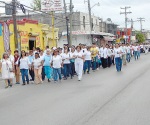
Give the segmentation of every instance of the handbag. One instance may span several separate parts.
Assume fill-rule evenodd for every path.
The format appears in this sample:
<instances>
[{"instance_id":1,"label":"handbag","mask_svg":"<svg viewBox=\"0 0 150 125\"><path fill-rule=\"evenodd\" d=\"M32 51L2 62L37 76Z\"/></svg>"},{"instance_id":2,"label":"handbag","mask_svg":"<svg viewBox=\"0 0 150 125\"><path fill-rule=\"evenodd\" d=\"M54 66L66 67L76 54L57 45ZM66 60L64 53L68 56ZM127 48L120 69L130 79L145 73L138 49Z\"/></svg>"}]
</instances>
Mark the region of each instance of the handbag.
<instances>
[{"instance_id":1,"label":"handbag","mask_svg":"<svg viewBox=\"0 0 150 125\"><path fill-rule=\"evenodd\" d=\"M9 68L10 73L11 72L14 72L14 69L13 68Z\"/></svg>"}]
</instances>

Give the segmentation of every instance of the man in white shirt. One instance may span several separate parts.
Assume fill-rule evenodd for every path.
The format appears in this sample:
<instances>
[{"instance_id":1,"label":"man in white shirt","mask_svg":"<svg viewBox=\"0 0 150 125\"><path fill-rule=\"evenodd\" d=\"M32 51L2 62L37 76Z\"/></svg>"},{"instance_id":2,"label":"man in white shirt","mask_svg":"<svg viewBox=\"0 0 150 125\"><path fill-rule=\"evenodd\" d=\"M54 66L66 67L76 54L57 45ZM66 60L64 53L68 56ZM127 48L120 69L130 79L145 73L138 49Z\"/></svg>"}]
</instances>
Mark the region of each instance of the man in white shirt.
<instances>
[{"instance_id":1,"label":"man in white shirt","mask_svg":"<svg viewBox=\"0 0 150 125\"><path fill-rule=\"evenodd\" d=\"M107 44L105 48L103 48L103 53L104 63L103 61L104 65L103 63L103 68L107 68L108 64L108 46Z\"/></svg>"},{"instance_id":2,"label":"man in white shirt","mask_svg":"<svg viewBox=\"0 0 150 125\"><path fill-rule=\"evenodd\" d=\"M126 65L126 59L127 49L125 45L126 44L122 44L122 50L123 52L122 57L123 65Z\"/></svg>"},{"instance_id":3,"label":"man in white shirt","mask_svg":"<svg viewBox=\"0 0 150 125\"><path fill-rule=\"evenodd\" d=\"M127 50L126 59L128 63L130 62L131 54L131 52L129 44L127 44L126 49Z\"/></svg>"},{"instance_id":4,"label":"man in white shirt","mask_svg":"<svg viewBox=\"0 0 150 125\"><path fill-rule=\"evenodd\" d=\"M134 53L135 62L137 59L138 61L138 47L135 43L133 47Z\"/></svg>"}]
</instances>

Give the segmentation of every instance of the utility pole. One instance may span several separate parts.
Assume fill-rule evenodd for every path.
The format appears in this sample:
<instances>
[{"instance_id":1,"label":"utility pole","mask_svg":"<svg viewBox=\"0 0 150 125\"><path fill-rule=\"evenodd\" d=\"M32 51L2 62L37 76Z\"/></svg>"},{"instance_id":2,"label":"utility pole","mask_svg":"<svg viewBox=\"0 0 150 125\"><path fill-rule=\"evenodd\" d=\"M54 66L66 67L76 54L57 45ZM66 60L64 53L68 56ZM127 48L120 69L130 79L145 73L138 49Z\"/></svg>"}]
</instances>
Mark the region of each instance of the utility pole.
<instances>
[{"instance_id":1,"label":"utility pole","mask_svg":"<svg viewBox=\"0 0 150 125\"><path fill-rule=\"evenodd\" d=\"M66 2L67 1L63 0L64 4L65 16L66 21L67 33L67 43L69 44L70 43L69 40L69 25L68 27L69 20L67 14Z\"/></svg>"},{"instance_id":2,"label":"utility pole","mask_svg":"<svg viewBox=\"0 0 150 125\"><path fill-rule=\"evenodd\" d=\"M90 0L88 0L88 4L89 16L90 29L91 39L91 43L93 43L92 28L92 24L91 15L91 9Z\"/></svg>"},{"instance_id":3,"label":"utility pole","mask_svg":"<svg viewBox=\"0 0 150 125\"><path fill-rule=\"evenodd\" d=\"M16 8L17 4L16 6L16 0L12 0L13 11L12 16L13 16L13 20L14 26L13 24L14 28L14 34L15 48L18 49L20 52L21 48L20 43L18 43L18 36L17 27L16 14Z\"/></svg>"},{"instance_id":4,"label":"utility pole","mask_svg":"<svg viewBox=\"0 0 150 125\"><path fill-rule=\"evenodd\" d=\"M138 18L138 20L136 21L140 22L141 30L141 32L142 34L143 26L142 22L145 21L145 18L140 18L142 17Z\"/></svg>"},{"instance_id":5,"label":"utility pole","mask_svg":"<svg viewBox=\"0 0 150 125\"><path fill-rule=\"evenodd\" d=\"M131 32L130 41L131 43L131 36L133 36L133 32L132 31L134 26L134 22L136 22L138 21L134 21L132 18L130 21L127 22L131 22Z\"/></svg>"},{"instance_id":6,"label":"utility pole","mask_svg":"<svg viewBox=\"0 0 150 125\"><path fill-rule=\"evenodd\" d=\"M55 23L54 11L51 12L52 20L52 37L53 41L52 39L53 43L53 47L55 46L54 42L55 44L55 37L54 39L55 35L55 25L54 27Z\"/></svg>"},{"instance_id":7,"label":"utility pole","mask_svg":"<svg viewBox=\"0 0 150 125\"><path fill-rule=\"evenodd\" d=\"M126 10L132 7L127 7L127 6L123 8L120 8L124 10L125 11L120 13L120 14L124 14L125 16L125 37L126 35L125 41L125 45L127 42L127 20L128 22L127 18L128 20L127 15L133 13Z\"/></svg>"},{"instance_id":8,"label":"utility pole","mask_svg":"<svg viewBox=\"0 0 150 125\"><path fill-rule=\"evenodd\" d=\"M69 46L73 45L72 44L72 19L73 11L73 7L72 0L70 0L70 39Z\"/></svg>"}]
</instances>

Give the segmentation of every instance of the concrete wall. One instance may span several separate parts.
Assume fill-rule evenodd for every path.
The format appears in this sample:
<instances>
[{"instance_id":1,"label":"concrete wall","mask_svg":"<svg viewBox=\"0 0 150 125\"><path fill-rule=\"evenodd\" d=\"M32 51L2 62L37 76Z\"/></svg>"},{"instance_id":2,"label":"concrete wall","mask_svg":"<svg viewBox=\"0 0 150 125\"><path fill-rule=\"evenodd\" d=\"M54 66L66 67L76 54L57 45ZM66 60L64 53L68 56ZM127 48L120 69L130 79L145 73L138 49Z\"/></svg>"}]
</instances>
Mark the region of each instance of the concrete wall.
<instances>
[{"instance_id":1,"label":"concrete wall","mask_svg":"<svg viewBox=\"0 0 150 125\"><path fill-rule=\"evenodd\" d=\"M80 44L80 43L88 45L92 45L90 44L91 42L91 40L89 35L74 35L72 39L72 45L75 45L76 46ZM67 41L66 36L62 36L58 42L58 44L57 42L58 47L63 47L63 44L67 44Z\"/></svg>"}]
</instances>

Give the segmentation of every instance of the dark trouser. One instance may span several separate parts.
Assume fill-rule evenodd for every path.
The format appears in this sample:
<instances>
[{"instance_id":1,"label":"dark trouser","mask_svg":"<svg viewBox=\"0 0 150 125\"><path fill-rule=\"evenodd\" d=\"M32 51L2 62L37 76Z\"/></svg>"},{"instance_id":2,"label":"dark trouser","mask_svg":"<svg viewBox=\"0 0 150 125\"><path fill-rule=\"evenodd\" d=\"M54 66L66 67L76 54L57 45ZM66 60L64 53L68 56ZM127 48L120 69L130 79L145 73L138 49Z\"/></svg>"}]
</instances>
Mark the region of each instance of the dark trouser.
<instances>
[{"instance_id":1,"label":"dark trouser","mask_svg":"<svg viewBox=\"0 0 150 125\"><path fill-rule=\"evenodd\" d=\"M74 76L75 72L75 63L73 62L72 61L70 65L71 65L72 76Z\"/></svg>"},{"instance_id":2,"label":"dark trouser","mask_svg":"<svg viewBox=\"0 0 150 125\"><path fill-rule=\"evenodd\" d=\"M71 65L69 64L64 64L64 76L66 79L69 75L70 74L72 78L72 76Z\"/></svg>"},{"instance_id":3,"label":"dark trouser","mask_svg":"<svg viewBox=\"0 0 150 125\"><path fill-rule=\"evenodd\" d=\"M92 60L92 70L96 70L96 57L93 57Z\"/></svg>"},{"instance_id":4,"label":"dark trouser","mask_svg":"<svg viewBox=\"0 0 150 125\"><path fill-rule=\"evenodd\" d=\"M29 83L28 70L29 69L20 69L22 77L23 84L24 82L25 84L25 80L28 82L26 83ZM27 79L25 79L25 78L26 78Z\"/></svg>"},{"instance_id":5,"label":"dark trouser","mask_svg":"<svg viewBox=\"0 0 150 125\"><path fill-rule=\"evenodd\" d=\"M113 55L112 60L112 64L115 65L115 60Z\"/></svg>"},{"instance_id":6,"label":"dark trouser","mask_svg":"<svg viewBox=\"0 0 150 125\"><path fill-rule=\"evenodd\" d=\"M112 63L112 61L111 57L108 57L108 67L110 67Z\"/></svg>"},{"instance_id":7,"label":"dark trouser","mask_svg":"<svg viewBox=\"0 0 150 125\"><path fill-rule=\"evenodd\" d=\"M130 57L131 59L130 54L131 53L127 53L126 58L127 62L130 62Z\"/></svg>"},{"instance_id":8,"label":"dark trouser","mask_svg":"<svg viewBox=\"0 0 150 125\"><path fill-rule=\"evenodd\" d=\"M107 58L103 58L103 68L107 68L108 64L108 59Z\"/></svg>"},{"instance_id":9,"label":"dark trouser","mask_svg":"<svg viewBox=\"0 0 150 125\"><path fill-rule=\"evenodd\" d=\"M117 57L116 59L115 57L116 69L118 72L121 71L122 67L122 59L119 57Z\"/></svg>"},{"instance_id":10,"label":"dark trouser","mask_svg":"<svg viewBox=\"0 0 150 125\"><path fill-rule=\"evenodd\" d=\"M58 76L60 81L62 79L61 74L61 68L53 68L53 75L54 81L58 81Z\"/></svg>"},{"instance_id":11,"label":"dark trouser","mask_svg":"<svg viewBox=\"0 0 150 125\"><path fill-rule=\"evenodd\" d=\"M43 66L42 68L42 79L44 82L45 78L45 71Z\"/></svg>"},{"instance_id":12,"label":"dark trouser","mask_svg":"<svg viewBox=\"0 0 150 125\"><path fill-rule=\"evenodd\" d=\"M90 72L91 62L91 60L86 60L84 63L84 73L85 73L87 69L87 72Z\"/></svg>"},{"instance_id":13,"label":"dark trouser","mask_svg":"<svg viewBox=\"0 0 150 125\"><path fill-rule=\"evenodd\" d=\"M134 51L134 56L135 60L138 60L138 51Z\"/></svg>"},{"instance_id":14,"label":"dark trouser","mask_svg":"<svg viewBox=\"0 0 150 125\"><path fill-rule=\"evenodd\" d=\"M104 58L102 56L101 60L102 66L104 69Z\"/></svg>"},{"instance_id":15,"label":"dark trouser","mask_svg":"<svg viewBox=\"0 0 150 125\"><path fill-rule=\"evenodd\" d=\"M31 80L34 81L34 70L30 69L32 70L29 70L29 73L31 77Z\"/></svg>"}]
</instances>

